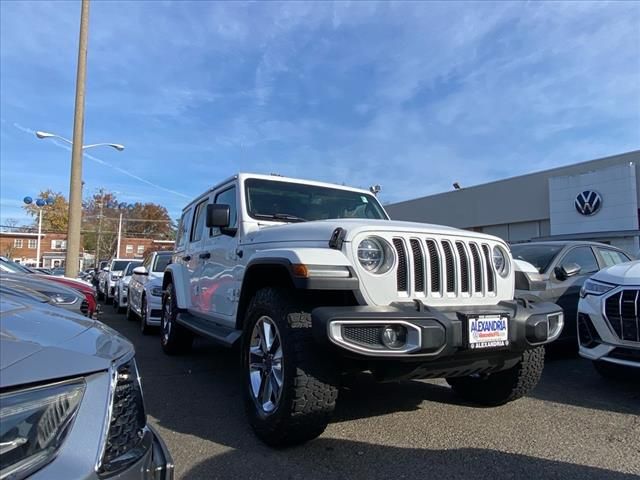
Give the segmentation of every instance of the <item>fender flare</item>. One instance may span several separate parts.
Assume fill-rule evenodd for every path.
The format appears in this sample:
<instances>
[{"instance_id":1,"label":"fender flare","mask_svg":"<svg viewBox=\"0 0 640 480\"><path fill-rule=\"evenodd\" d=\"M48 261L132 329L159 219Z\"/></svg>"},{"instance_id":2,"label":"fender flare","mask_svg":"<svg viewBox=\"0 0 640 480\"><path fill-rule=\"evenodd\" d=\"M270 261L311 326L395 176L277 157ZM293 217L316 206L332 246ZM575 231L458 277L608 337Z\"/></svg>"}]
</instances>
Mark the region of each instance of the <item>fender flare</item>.
<instances>
[{"instance_id":1,"label":"fender flare","mask_svg":"<svg viewBox=\"0 0 640 480\"><path fill-rule=\"evenodd\" d=\"M162 285L164 291L169 283L172 283L175 288L177 305L179 309L188 309L191 305L191 300L188 289L189 277L185 267L180 264L169 264L165 270Z\"/></svg>"}]
</instances>

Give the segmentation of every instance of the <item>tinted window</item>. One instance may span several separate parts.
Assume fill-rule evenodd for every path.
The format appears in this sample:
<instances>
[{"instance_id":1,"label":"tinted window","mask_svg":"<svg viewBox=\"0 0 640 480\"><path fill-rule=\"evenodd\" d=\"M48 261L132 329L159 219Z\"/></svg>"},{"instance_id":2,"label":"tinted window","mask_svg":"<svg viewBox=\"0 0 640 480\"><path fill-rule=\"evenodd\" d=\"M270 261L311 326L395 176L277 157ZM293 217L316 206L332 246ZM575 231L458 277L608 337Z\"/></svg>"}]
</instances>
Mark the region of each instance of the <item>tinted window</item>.
<instances>
[{"instance_id":1,"label":"tinted window","mask_svg":"<svg viewBox=\"0 0 640 480\"><path fill-rule=\"evenodd\" d=\"M149 271L151 270L151 263L153 256L152 254L148 254L144 259L143 264L142 264L148 272Z\"/></svg>"},{"instance_id":2,"label":"tinted window","mask_svg":"<svg viewBox=\"0 0 640 480\"><path fill-rule=\"evenodd\" d=\"M111 271L123 271L131 261L125 260L121 261L116 261L112 262Z\"/></svg>"},{"instance_id":3,"label":"tinted window","mask_svg":"<svg viewBox=\"0 0 640 480\"><path fill-rule=\"evenodd\" d=\"M531 264L537 269L539 273L544 273L557 255L562 249L563 245L543 245L521 244L519 245L513 245L511 248L513 258L525 261Z\"/></svg>"},{"instance_id":4,"label":"tinted window","mask_svg":"<svg viewBox=\"0 0 640 480\"><path fill-rule=\"evenodd\" d=\"M202 236L202 232L205 221L207 200L204 200L197 205L194 215L194 220L192 223L191 237L190 238L191 242L196 242L200 240Z\"/></svg>"},{"instance_id":5,"label":"tinted window","mask_svg":"<svg viewBox=\"0 0 640 480\"><path fill-rule=\"evenodd\" d=\"M630 261L630 260L626 255L621 252L615 250L602 248L597 248L597 249L603 260L606 267L612 266L620 263L624 263Z\"/></svg>"},{"instance_id":6,"label":"tinted window","mask_svg":"<svg viewBox=\"0 0 640 480\"><path fill-rule=\"evenodd\" d=\"M153 269L154 272L164 272L164 271L169 264L171 260L171 255L168 255L165 254L161 255L157 255Z\"/></svg>"},{"instance_id":7,"label":"tinted window","mask_svg":"<svg viewBox=\"0 0 640 480\"><path fill-rule=\"evenodd\" d=\"M237 228L237 211L236 190L235 186L234 186L216 195L215 200L215 204L226 204L230 206L230 223L229 228ZM218 229L210 228L210 235L215 235L218 231Z\"/></svg>"},{"instance_id":8,"label":"tinted window","mask_svg":"<svg viewBox=\"0 0 640 480\"><path fill-rule=\"evenodd\" d=\"M125 276L127 276L132 275L133 269L143 264L141 263L143 262L137 261L135 262L130 262L125 272Z\"/></svg>"},{"instance_id":9,"label":"tinted window","mask_svg":"<svg viewBox=\"0 0 640 480\"><path fill-rule=\"evenodd\" d=\"M590 247L577 247L568 252L562 260L562 266L572 263L578 264L581 268L580 274L597 272L599 269L595 256Z\"/></svg>"},{"instance_id":10,"label":"tinted window","mask_svg":"<svg viewBox=\"0 0 640 480\"><path fill-rule=\"evenodd\" d=\"M251 217L256 219L277 220L287 221L286 216L293 217L289 220L296 221L346 218L387 219L386 215L375 198L369 194L333 188L260 179L248 179L245 183L248 210Z\"/></svg>"}]
</instances>

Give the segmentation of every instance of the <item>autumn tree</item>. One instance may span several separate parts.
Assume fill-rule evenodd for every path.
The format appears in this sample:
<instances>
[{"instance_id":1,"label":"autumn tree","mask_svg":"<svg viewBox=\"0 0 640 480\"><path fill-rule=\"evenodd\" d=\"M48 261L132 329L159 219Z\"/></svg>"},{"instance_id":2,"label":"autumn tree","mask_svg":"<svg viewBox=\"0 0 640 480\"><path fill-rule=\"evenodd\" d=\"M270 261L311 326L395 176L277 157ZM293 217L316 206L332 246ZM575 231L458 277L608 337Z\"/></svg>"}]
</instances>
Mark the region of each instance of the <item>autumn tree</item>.
<instances>
[{"instance_id":1,"label":"autumn tree","mask_svg":"<svg viewBox=\"0 0 640 480\"><path fill-rule=\"evenodd\" d=\"M43 206L42 227L43 231L66 232L68 223L68 210L69 206L66 197L61 193L48 189L40 192L38 196L34 198L32 203L23 206L26 212L34 218L33 227L37 228L38 224L39 208L36 204L37 199L45 199L49 198L53 200L52 204Z\"/></svg>"}]
</instances>

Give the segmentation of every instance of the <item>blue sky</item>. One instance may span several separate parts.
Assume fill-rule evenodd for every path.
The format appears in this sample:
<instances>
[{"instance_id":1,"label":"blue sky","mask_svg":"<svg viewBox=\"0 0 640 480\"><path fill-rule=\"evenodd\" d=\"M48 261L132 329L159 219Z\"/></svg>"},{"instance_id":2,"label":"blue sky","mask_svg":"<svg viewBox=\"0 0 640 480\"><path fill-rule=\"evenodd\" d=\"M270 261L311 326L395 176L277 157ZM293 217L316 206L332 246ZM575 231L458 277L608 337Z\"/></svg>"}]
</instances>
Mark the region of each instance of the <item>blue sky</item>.
<instances>
[{"instance_id":1,"label":"blue sky","mask_svg":"<svg viewBox=\"0 0 640 480\"><path fill-rule=\"evenodd\" d=\"M464 186L640 148L640 2L373 3L369 2L336 3L93 1L91 7L85 133L85 143L107 141L126 144L125 152L94 148L84 162L85 193L92 193L102 186L117 192L123 201L151 201L164 204L175 218L184 204L215 182L238 171L270 172L366 187L377 182L383 186L381 198L386 203L448 190L454 180ZM45 130L71 137L80 6L79 1L1 1L0 12L0 223L9 218L24 220L20 199L49 187L67 194L70 152L55 142L35 139L32 130Z\"/></svg>"}]
</instances>

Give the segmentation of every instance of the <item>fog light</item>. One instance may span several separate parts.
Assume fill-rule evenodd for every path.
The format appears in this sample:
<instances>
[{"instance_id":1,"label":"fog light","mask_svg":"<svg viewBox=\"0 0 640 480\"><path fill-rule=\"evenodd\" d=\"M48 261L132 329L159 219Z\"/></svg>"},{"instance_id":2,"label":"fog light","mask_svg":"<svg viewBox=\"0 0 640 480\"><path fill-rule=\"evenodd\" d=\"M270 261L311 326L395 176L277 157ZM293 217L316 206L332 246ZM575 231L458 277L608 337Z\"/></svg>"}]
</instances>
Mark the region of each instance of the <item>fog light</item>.
<instances>
[{"instance_id":1,"label":"fog light","mask_svg":"<svg viewBox=\"0 0 640 480\"><path fill-rule=\"evenodd\" d=\"M387 348L394 349L402 348L406 344L406 340L407 334L405 327L397 325L391 326L385 326L382 332L382 342Z\"/></svg>"}]
</instances>

